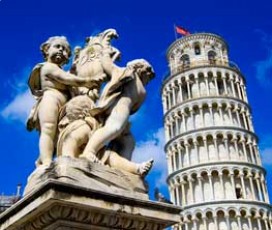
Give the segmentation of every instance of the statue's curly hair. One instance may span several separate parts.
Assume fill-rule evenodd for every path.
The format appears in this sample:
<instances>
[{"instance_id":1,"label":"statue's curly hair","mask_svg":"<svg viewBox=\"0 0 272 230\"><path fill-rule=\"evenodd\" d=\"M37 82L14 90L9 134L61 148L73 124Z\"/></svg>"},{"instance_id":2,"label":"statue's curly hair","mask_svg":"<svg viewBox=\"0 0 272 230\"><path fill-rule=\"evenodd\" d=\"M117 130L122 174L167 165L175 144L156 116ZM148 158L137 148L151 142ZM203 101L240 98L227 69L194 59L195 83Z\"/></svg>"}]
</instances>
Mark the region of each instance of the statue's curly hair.
<instances>
[{"instance_id":1,"label":"statue's curly hair","mask_svg":"<svg viewBox=\"0 0 272 230\"><path fill-rule=\"evenodd\" d=\"M132 67L139 75L140 76L148 77L149 80L153 79L155 77L155 73L154 70L149 62L144 59L137 59L132 61L131 61L127 63L127 67Z\"/></svg>"},{"instance_id":2,"label":"statue's curly hair","mask_svg":"<svg viewBox=\"0 0 272 230\"><path fill-rule=\"evenodd\" d=\"M63 41L66 46L67 51L68 55L68 58L66 62L67 63L69 59L70 58L72 53L71 52L71 48L68 42L68 41L65 36L54 36L49 38L47 38L49 39L45 42L41 44L40 49L43 55L44 59L47 59L47 52L50 46L54 41L59 39Z\"/></svg>"}]
</instances>

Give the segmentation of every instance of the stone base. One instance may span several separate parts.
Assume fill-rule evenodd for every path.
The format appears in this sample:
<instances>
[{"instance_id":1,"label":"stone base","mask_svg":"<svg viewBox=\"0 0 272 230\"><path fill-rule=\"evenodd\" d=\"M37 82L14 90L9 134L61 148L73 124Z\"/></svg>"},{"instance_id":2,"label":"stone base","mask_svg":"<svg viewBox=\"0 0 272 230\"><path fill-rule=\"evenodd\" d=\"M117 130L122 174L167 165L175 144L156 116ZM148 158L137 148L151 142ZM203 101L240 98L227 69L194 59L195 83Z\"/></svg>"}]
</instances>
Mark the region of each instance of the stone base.
<instances>
[{"instance_id":1,"label":"stone base","mask_svg":"<svg viewBox=\"0 0 272 230\"><path fill-rule=\"evenodd\" d=\"M59 181L49 179L34 191L29 193L21 200L0 215L0 230L80 230L106 230L111 229L134 230L156 230L163 229L180 221L180 216L181 208L176 206L157 202L153 202L148 200L114 193L99 191L84 187Z\"/></svg>"},{"instance_id":2,"label":"stone base","mask_svg":"<svg viewBox=\"0 0 272 230\"><path fill-rule=\"evenodd\" d=\"M44 167L40 166L29 176L27 185L24 192L24 196L32 192L37 189L44 184L46 180L51 180L79 186L83 188L95 190L103 192L115 193L116 194L130 196L134 198L136 197L142 199L148 199L148 188L147 184L143 178L137 175L127 172L112 168L108 166L92 163L84 159L77 158L63 157L59 157L48 167Z\"/></svg>"}]
</instances>

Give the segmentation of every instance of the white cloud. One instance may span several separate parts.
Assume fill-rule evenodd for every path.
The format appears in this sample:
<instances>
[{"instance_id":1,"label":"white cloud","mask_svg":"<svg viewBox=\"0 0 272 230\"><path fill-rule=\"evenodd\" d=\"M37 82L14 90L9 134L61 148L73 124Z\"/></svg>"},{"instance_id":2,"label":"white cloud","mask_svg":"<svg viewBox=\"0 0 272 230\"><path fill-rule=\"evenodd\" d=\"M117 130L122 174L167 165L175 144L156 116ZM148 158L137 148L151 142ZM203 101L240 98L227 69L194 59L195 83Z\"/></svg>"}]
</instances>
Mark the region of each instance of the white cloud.
<instances>
[{"instance_id":1,"label":"white cloud","mask_svg":"<svg viewBox=\"0 0 272 230\"><path fill-rule=\"evenodd\" d=\"M272 51L271 53L272 45L272 35L260 30L256 30L256 33L258 33L260 38L261 38L262 44L263 47L267 50L268 54L266 58L257 62L256 63L255 65L257 78L262 86L267 87L271 86L272 82L271 73L272 75Z\"/></svg>"},{"instance_id":2,"label":"white cloud","mask_svg":"<svg viewBox=\"0 0 272 230\"><path fill-rule=\"evenodd\" d=\"M22 93L18 94L3 110L2 108L1 114L5 119L18 120L24 122L25 122L28 115L35 101L33 97L28 90Z\"/></svg>"},{"instance_id":3,"label":"white cloud","mask_svg":"<svg viewBox=\"0 0 272 230\"><path fill-rule=\"evenodd\" d=\"M155 181L156 187L161 187L166 185L166 178L168 173L167 170L167 163L164 151L164 130L165 129L161 128L149 136L147 140L139 143L136 146L135 150L133 154L133 161L140 162L146 161L152 158L154 159L154 165L152 171L154 173L159 176L156 176Z\"/></svg>"},{"instance_id":4,"label":"white cloud","mask_svg":"<svg viewBox=\"0 0 272 230\"><path fill-rule=\"evenodd\" d=\"M263 149L264 150L261 150L262 163L266 166L272 166L272 145L271 147Z\"/></svg>"},{"instance_id":5,"label":"white cloud","mask_svg":"<svg viewBox=\"0 0 272 230\"><path fill-rule=\"evenodd\" d=\"M271 83L272 65L272 52L270 52L266 59L258 62L256 64L257 78L261 84L261 85L266 86L267 86L271 85L272 81Z\"/></svg>"},{"instance_id":6,"label":"white cloud","mask_svg":"<svg viewBox=\"0 0 272 230\"><path fill-rule=\"evenodd\" d=\"M270 166L272 166L272 136L270 135L262 135L261 137L260 135L260 140L261 140L259 144L260 153L262 161L262 164L269 167Z\"/></svg>"}]
</instances>

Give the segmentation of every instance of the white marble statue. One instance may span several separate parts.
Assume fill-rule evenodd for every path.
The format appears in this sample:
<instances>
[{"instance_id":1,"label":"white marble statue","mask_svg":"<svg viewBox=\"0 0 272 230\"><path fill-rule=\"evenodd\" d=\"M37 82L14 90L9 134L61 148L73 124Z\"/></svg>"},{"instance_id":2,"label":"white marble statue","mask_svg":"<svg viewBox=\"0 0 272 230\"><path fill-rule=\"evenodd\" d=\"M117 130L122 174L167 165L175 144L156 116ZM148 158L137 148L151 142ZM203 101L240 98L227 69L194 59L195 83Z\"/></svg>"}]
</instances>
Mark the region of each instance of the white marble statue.
<instances>
[{"instance_id":1,"label":"white marble statue","mask_svg":"<svg viewBox=\"0 0 272 230\"><path fill-rule=\"evenodd\" d=\"M77 157L82 153L84 146L88 141L90 135L101 123L90 115L90 111L95 107L95 103L99 96L100 84L97 84L96 87L91 88L83 87L73 87L73 98L63 106L60 116L59 129L60 133L57 145L57 152L58 156L64 156ZM88 78L89 77L93 79L97 76L106 76L102 79L98 79L101 83L110 79L114 68L119 68L113 63L120 57L120 52L115 48L111 46L111 40L118 37L117 32L113 29L109 29L95 36L91 36L86 39L86 45L82 50L79 46L75 48L75 56L71 70L75 74Z\"/></svg>"},{"instance_id":2,"label":"white marble statue","mask_svg":"<svg viewBox=\"0 0 272 230\"><path fill-rule=\"evenodd\" d=\"M95 117L103 116L101 118L106 118L103 126L93 132L81 156L80 157L85 158L93 162L99 162L97 155L101 149L105 146L105 144L115 140L127 147L123 147L123 153L116 153L113 148L108 155L108 159L107 160L109 165L116 168L126 168L126 170L134 173L145 174L149 169L152 166L153 160L144 163L140 166L130 161L131 153L134 148L134 143L133 139L128 131L129 121L128 123L129 116L137 111L140 107L145 98L146 94L145 86L154 76L154 72L150 64L146 61L142 59L135 60L128 63L126 68L118 68L113 71L110 82L106 85L98 102L98 105L95 109L91 110L91 114Z\"/></svg>"},{"instance_id":3,"label":"white marble statue","mask_svg":"<svg viewBox=\"0 0 272 230\"><path fill-rule=\"evenodd\" d=\"M33 95L34 95L37 101L30 114L27 124L27 129L32 131L35 127L40 132L39 149L40 153L38 161L36 162L38 165L49 166L52 161L57 134L57 130L59 114L61 107L66 103L69 98L69 86L86 86L89 88L94 88L98 84L97 81L90 78L82 78L66 72L61 68L68 60L71 54L70 47L65 37L55 36L57 37L50 37L46 42L41 45L41 50L45 59L44 63L37 64L34 68L29 79L29 86Z\"/></svg>"},{"instance_id":4,"label":"white marble statue","mask_svg":"<svg viewBox=\"0 0 272 230\"><path fill-rule=\"evenodd\" d=\"M40 133L39 148L40 154L36 164L40 166L49 167L52 162L55 149L57 157L79 158L89 162L108 165L113 168L120 169L144 177L152 167L153 159L139 164L130 161L135 144L130 131L129 116L137 111L143 102L146 95L145 85L154 77L154 72L150 64L141 58L130 62L124 67L119 67L114 62L120 58L120 51L111 45L112 39L119 37L115 29L109 29L95 36L87 37L85 48L76 47L73 62L70 73L63 70L62 66L67 63L71 54L70 47L65 37L52 37L40 46L46 62L35 66L29 78L29 86L37 101L30 114L27 124L28 130L37 129ZM106 83L100 94L103 83Z\"/></svg>"}]
</instances>

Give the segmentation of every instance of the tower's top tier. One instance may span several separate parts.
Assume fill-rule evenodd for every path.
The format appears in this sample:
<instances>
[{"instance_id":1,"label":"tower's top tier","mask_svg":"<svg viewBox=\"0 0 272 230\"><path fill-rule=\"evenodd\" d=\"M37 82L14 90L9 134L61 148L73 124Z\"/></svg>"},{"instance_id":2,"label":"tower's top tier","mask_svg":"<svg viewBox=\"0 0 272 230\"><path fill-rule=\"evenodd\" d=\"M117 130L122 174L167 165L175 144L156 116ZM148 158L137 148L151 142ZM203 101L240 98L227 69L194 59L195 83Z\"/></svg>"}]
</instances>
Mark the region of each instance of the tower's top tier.
<instances>
[{"instance_id":1,"label":"tower's top tier","mask_svg":"<svg viewBox=\"0 0 272 230\"><path fill-rule=\"evenodd\" d=\"M167 57L170 67L172 74L179 70L185 69L196 66L203 65L229 65L228 54L228 48L226 42L219 36L214 34L206 33L198 33L189 35L177 40L173 43L172 43L167 51Z\"/></svg>"}]
</instances>

